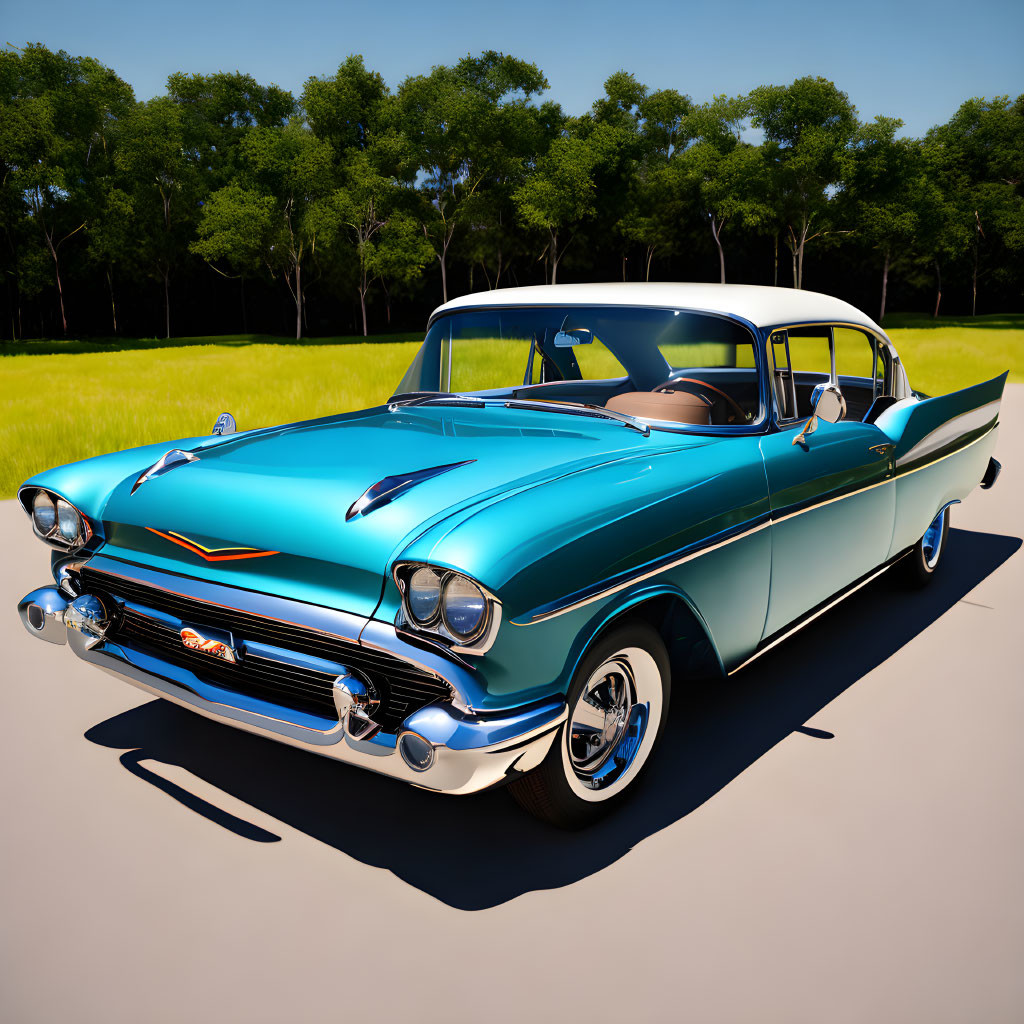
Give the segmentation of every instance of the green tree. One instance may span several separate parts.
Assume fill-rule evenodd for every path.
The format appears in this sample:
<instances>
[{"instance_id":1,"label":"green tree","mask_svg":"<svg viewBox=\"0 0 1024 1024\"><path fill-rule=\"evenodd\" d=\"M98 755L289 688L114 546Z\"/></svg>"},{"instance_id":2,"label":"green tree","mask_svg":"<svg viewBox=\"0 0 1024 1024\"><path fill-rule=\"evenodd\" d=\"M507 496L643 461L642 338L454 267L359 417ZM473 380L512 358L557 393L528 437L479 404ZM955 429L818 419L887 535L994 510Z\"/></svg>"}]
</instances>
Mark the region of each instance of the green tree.
<instances>
[{"instance_id":1,"label":"green tree","mask_svg":"<svg viewBox=\"0 0 1024 1024\"><path fill-rule=\"evenodd\" d=\"M525 159L517 144L522 135L510 129L525 122L514 113L529 104L530 98L547 87L547 81L535 65L489 50L477 57L465 57L452 67L436 66L429 75L407 78L400 86L390 112L392 135L402 136L401 154L407 180L420 182L422 228L440 266L443 300L448 298L448 254L457 229L465 226L471 207L470 200L485 183L501 176L509 163Z\"/></svg>"},{"instance_id":2,"label":"green tree","mask_svg":"<svg viewBox=\"0 0 1024 1024\"><path fill-rule=\"evenodd\" d=\"M349 241L353 244L357 272L356 276L364 336L368 335L367 294L373 283L384 277L398 281L407 281L419 273L433 257L433 252L415 220L401 209L401 189L397 182L376 172L366 152L356 152L345 167L343 185L336 197L339 220Z\"/></svg>"},{"instance_id":3,"label":"green tree","mask_svg":"<svg viewBox=\"0 0 1024 1024\"><path fill-rule=\"evenodd\" d=\"M388 90L381 75L366 68L362 56L355 55L347 57L333 76L308 78L301 97L301 104L311 130L316 137L328 142L337 156L341 158L350 150L366 150L376 139L381 127Z\"/></svg>"},{"instance_id":4,"label":"green tree","mask_svg":"<svg viewBox=\"0 0 1024 1024\"><path fill-rule=\"evenodd\" d=\"M119 134L115 162L128 187L139 262L163 288L165 337L171 337L171 280L185 260L198 218L202 191L201 174L196 162L193 141L188 135L180 107L166 96L138 104L124 120Z\"/></svg>"},{"instance_id":5,"label":"green tree","mask_svg":"<svg viewBox=\"0 0 1024 1024\"><path fill-rule=\"evenodd\" d=\"M998 96L991 100L976 98L966 101L946 124L933 128L925 138L931 167L936 171L948 203L948 212L954 224L949 233L960 236L966 231L970 236L972 315L976 314L979 276L987 270L983 258L988 249L990 266L996 274L1005 273L1007 258L1024 250L1024 111L1024 95L1011 102L1008 96Z\"/></svg>"},{"instance_id":6,"label":"green tree","mask_svg":"<svg viewBox=\"0 0 1024 1024\"><path fill-rule=\"evenodd\" d=\"M745 99L721 96L692 110L687 121L688 132L696 141L672 159L670 166L677 191L691 198L684 208L697 207L709 229L718 255L720 283L726 282L726 266L723 232L728 224L754 230L769 222L772 213L768 198L768 171L761 149L742 141L742 132L747 110Z\"/></svg>"},{"instance_id":7,"label":"green tree","mask_svg":"<svg viewBox=\"0 0 1024 1024\"><path fill-rule=\"evenodd\" d=\"M754 89L749 96L752 125L765 133L764 151L772 174L772 188L776 215L792 257L794 288L802 288L806 247L812 241L835 229L829 222L829 197L841 184L844 151L857 125L856 110L846 95L831 82L821 77L803 77L786 86L763 86Z\"/></svg>"},{"instance_id":8,"label":"green tree","mask_svg":"<svg viewBox=\"0 0 1024 1024\"><path fill-rule=\"evenodd\" d=\"M885 317L889 275L893 258L907 255L919 232L918 197L927 184L923 179L920 145L913 140L896 138L902 122L897 119L879 116L872 122L859 126L845 155L844 184L840 200L849 210L850 222L856 223L856 234L882 255L881 288L879 322Z\"/></svg>"},{"instance_id":9,"label":"green tree","mask_svg":"<svg viewBox=\"0 0 1024 1024\"><path fill-rule=\"evenodd\" d=\"M330 144L313 136L296 118L282 128L252 128L241 143L240 159L243 170L237 183L215 192L207 203L192 250L210 262L223 259L242 272L262 263L274 277L281 273L292 297L296 313L296 340L302 338L304 293L303 272L319 246L330 246L340 227L333 153Z\"/></svg>"},{"instance_id":10,"label":"green tree","mask_svg":"<svg viewBox=\"0 0 1024 1024\"><path fill-rule=\"evenodd\" d=\"M586 139L570 131L554 140L546 153L538 159L535 169L514 193L514 200L523 223L528 227L544 232L547 238L546 259L549 269L549 283L556 284L559 264L583 222L596 213L594 172L601 158L601 141L615 132L606 126L598 126Z\"/></svg>"},{"instance_id":11,"label":"green tree","mask_svg":"<svg viewBox=\"0 0 1024 1024\"><path fill-rule=\"evenodd\" d=\"M0 178L4 185L3 206L7 217L20 216L46 250L52 265L63 333L68 325L62 265L64 246L83 231L89 220L96 182L107 166L109 133L132 102L131 88L101 63L89 57L73 57L63 51L55 53L40 44L30 44L20 51L4 51L0 68L3 92L0 96Z\"/></svg>"}]
</instances>

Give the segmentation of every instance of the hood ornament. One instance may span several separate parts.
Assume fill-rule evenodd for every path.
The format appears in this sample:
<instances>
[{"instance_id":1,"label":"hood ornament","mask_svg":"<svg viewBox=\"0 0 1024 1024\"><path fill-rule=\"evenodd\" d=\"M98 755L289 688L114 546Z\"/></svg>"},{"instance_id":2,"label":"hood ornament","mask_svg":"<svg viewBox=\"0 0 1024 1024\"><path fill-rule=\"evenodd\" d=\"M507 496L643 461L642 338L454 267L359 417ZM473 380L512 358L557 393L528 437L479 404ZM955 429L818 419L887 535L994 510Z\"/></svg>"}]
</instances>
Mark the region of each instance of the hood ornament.
<instances>
[{"instance_id":1,"label":"hood ornament","mask_svg":"<svg viewBox=\"0 0 1024 1024\"><path fill-rule=\"evenodd\" d=\"M235 433L237 429L236 422L232 414L223 411L218 417L211 432L212 435L222 435Z\"/></svg>"},{"instance_id":2,"label":"hood ornament","mask_svg":"<svg viewBox=\"0 0 1024 1024\"><path fill-rule=\"evenodd\" d=\"M178 449L172 449L166 453L155 463L143 472L136 480L131 489L130 494L134 494L142 484L171 470L198 460L198 456L192 453Z\"/></svg>"}]
</instances>

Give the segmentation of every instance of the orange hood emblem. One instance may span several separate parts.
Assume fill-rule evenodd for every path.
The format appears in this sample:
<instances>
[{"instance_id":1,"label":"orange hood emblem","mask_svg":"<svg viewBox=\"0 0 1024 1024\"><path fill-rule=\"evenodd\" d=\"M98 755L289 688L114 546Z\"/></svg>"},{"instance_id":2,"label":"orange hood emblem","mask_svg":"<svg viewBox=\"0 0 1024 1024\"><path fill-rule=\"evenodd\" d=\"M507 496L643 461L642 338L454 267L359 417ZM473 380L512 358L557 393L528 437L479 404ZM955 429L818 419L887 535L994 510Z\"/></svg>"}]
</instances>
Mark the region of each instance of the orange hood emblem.
<instances>
[{"instance_id":1,"label":"orange hood emblem","mask_svg":"<svg viewBox=\"0 0 1024 1024\"><path fill-rule=\"evenodd\" d=\"M148 531L156 535L190 551L209 562L255 558L279 554L281 552L240 546L210 549L191 539L172 531L165 532L148 527Z\"/></svg>"}]
</instances>

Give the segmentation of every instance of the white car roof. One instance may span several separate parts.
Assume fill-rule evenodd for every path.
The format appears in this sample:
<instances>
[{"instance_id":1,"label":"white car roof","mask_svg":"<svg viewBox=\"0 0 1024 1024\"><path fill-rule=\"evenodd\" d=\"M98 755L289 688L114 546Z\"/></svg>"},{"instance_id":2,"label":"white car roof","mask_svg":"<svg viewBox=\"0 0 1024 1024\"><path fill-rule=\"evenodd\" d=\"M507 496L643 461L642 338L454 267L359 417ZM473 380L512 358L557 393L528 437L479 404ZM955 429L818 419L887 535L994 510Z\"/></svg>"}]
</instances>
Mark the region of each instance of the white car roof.
<instances>
[{"instance_id":1,"label":"white car roof","mask_svg":"<svg viewBox=\"0 0 1024 1024\"><path fill-rule=\"evenodd\" d=\"M770 327L803 322L836 322L856 324L887 338L879 326L856 307L835 297L815 292L782 287L730 284L613 282L533 286L499 289L468 294L449 301L436 309L434 315L466 308L525 305L625 305L691 309L739 316L758 327Z\"/></svg>"}]
</instances>

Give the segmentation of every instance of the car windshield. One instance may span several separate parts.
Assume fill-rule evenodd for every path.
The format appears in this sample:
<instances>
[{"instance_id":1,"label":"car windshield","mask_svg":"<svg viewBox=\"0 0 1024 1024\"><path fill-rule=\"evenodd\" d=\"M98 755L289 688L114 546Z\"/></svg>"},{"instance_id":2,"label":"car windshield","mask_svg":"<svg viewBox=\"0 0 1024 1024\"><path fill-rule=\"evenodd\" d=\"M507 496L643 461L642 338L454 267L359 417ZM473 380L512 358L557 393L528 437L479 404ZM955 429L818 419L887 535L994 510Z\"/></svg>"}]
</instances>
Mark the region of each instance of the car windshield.
<instances>
[{"instance_id":1,"label":"car windshield","mask_svg":"<svg viewBox=\"0 0 1024 1024\"><path fill-rule=\"evenodd\" d=\"M634 307L541 306L457 311L435 319L395 396L429 393L471 395L580 406L596 406L652 423L704 427L741 426L762 418L753 335L742 324L724 317L687 310Z\"/></svg>"}]
</instances>

